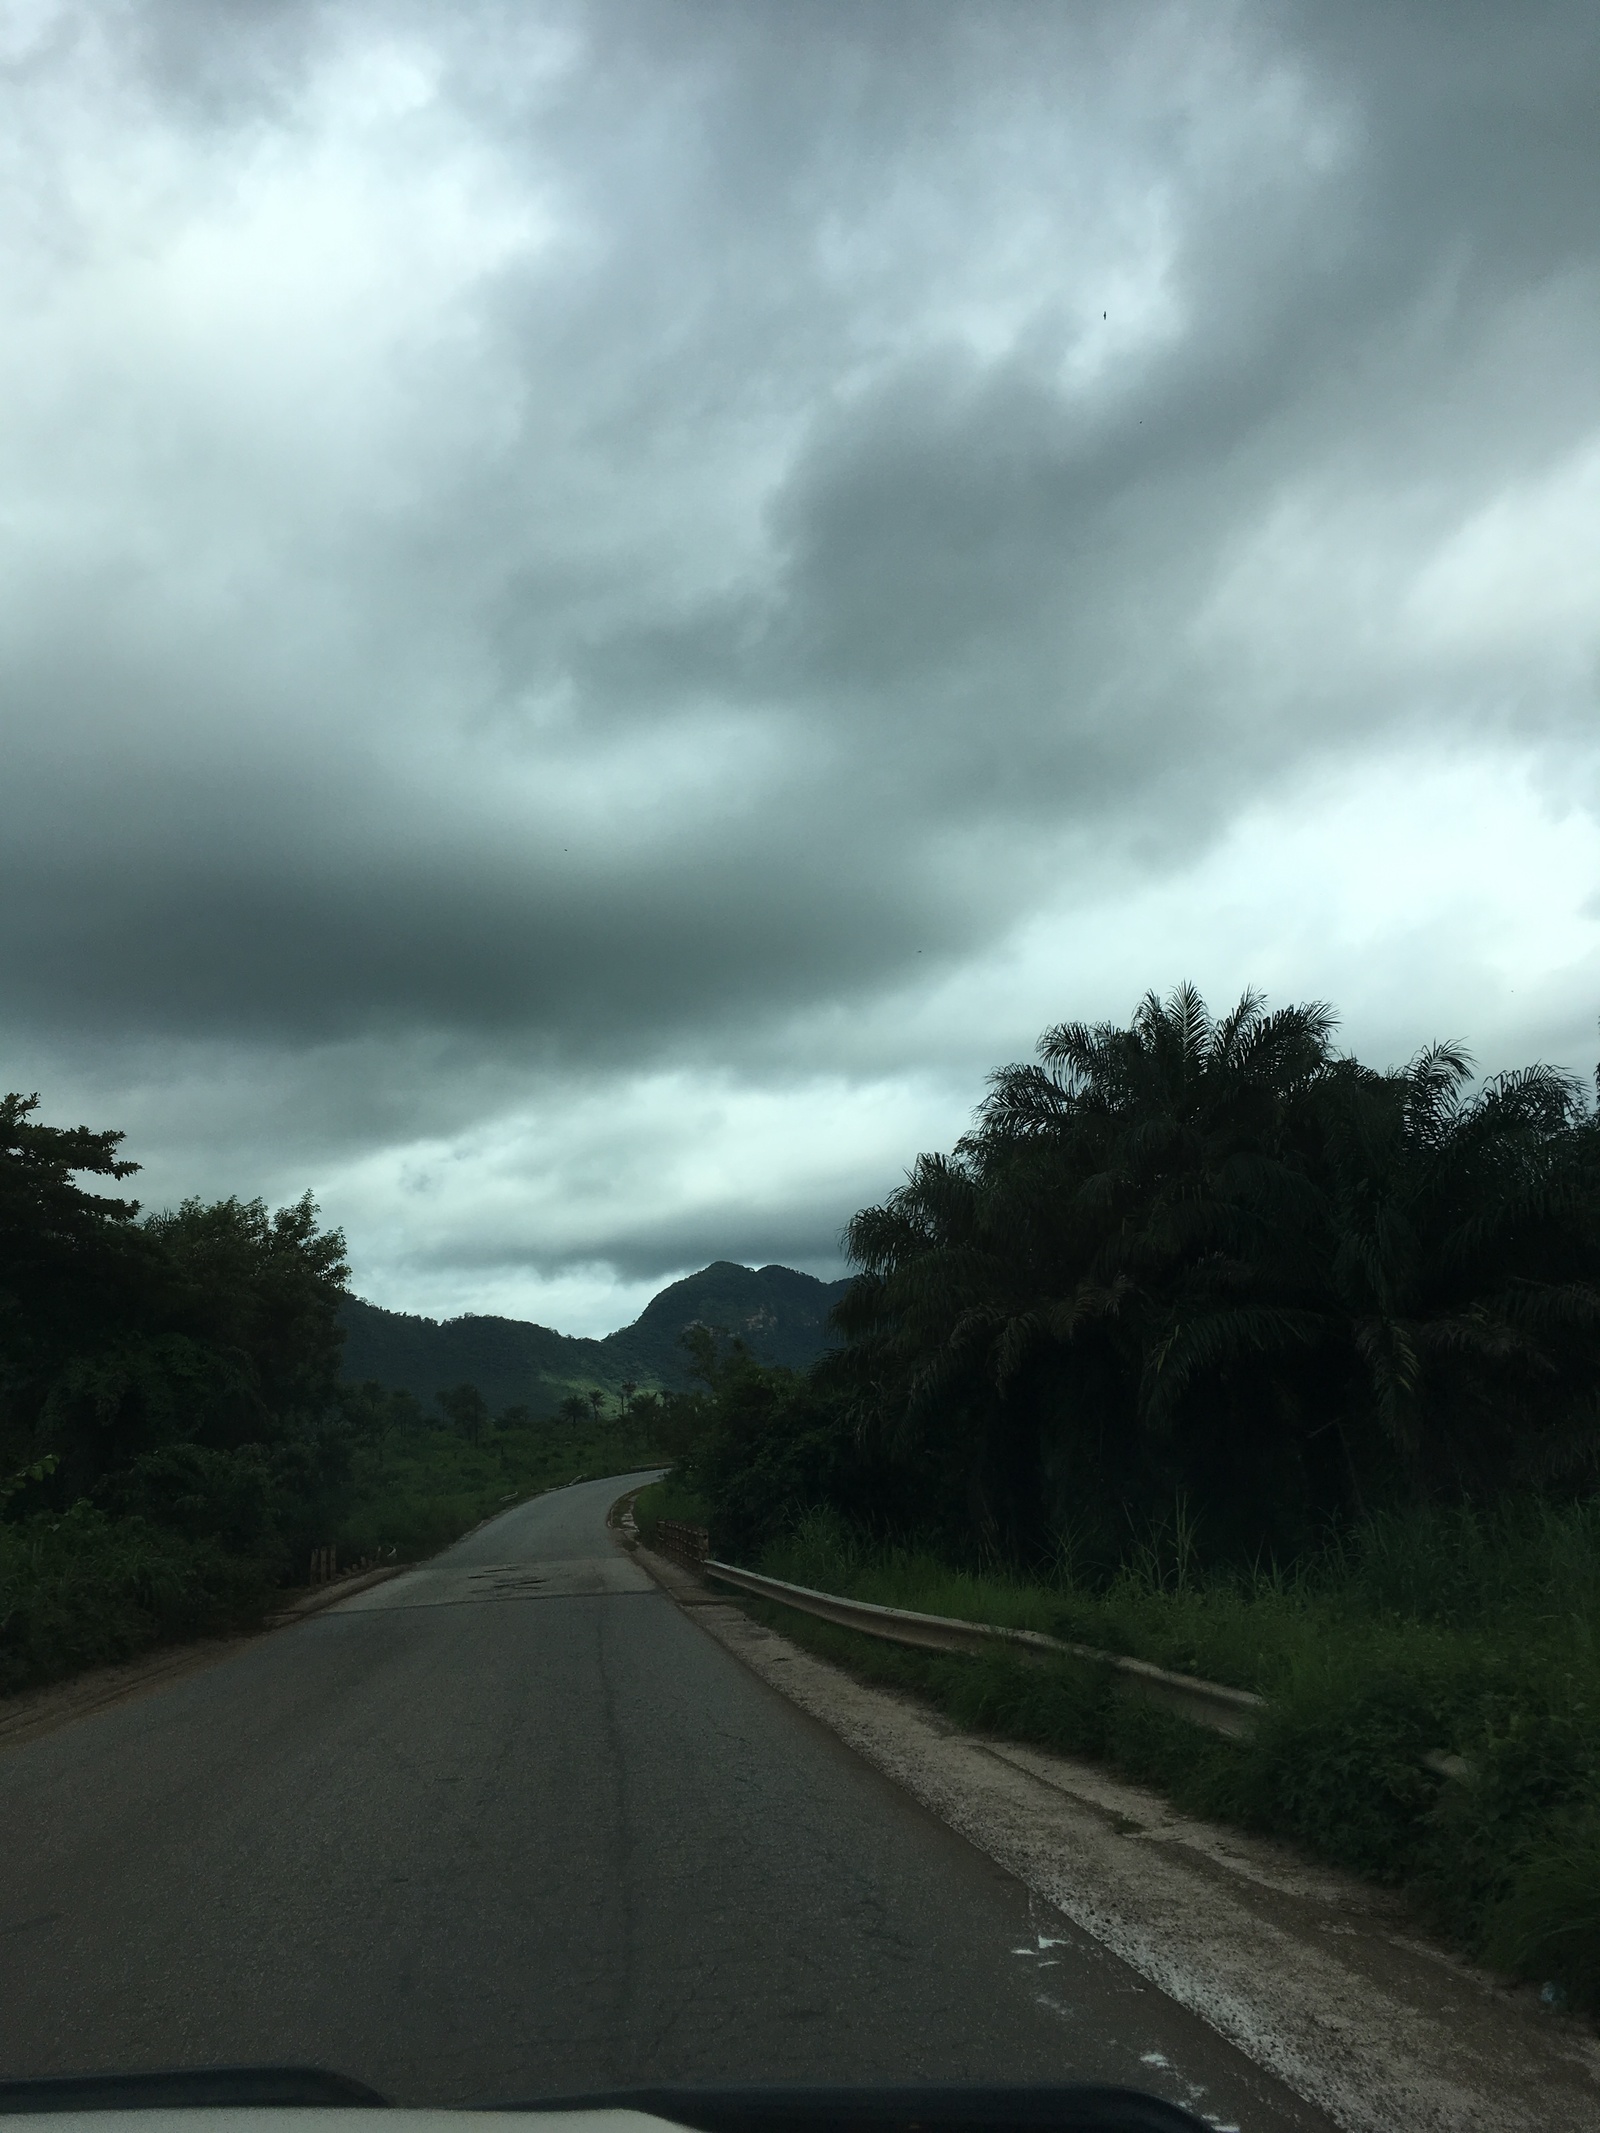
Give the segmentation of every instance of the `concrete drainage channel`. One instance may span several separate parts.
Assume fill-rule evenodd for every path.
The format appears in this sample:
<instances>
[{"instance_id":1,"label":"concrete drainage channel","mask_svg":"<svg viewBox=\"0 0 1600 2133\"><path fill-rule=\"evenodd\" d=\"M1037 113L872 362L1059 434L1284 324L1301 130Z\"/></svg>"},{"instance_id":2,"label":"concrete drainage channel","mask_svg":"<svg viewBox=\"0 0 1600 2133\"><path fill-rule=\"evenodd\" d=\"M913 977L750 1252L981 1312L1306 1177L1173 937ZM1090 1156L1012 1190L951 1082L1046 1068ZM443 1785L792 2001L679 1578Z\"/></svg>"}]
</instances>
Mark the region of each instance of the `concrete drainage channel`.
<instances>
[{"instance_id":1,"label":"concrete drainage channel","mask_svg":"<svg viewBox=\"0 0 1600 2133\"><path fill-rule=\"evenodd\" d=\"M993 1650L996 1639L981 1626L845 1601L704 1558L698 1528L656 1529L665 1549L640 1547L628 1497L612 1513L621 1539L696 1622L777 1691L806 1711L1170 1998L1189 2009L1351 2133L1589 2133L1600 2120L1600 2041L1583 2021L1542 2011L1532 1989L1510 1989L1429 1940L1398 1897L1311 1861L1286 1845L1177 1815L1160 1796L1087 1762L959 1731L913 1698L873 1687L752 1620L731 1595L747 1592L868 1633L943 1651ZM1127 1687L1220 1731L1243 1732L1262 1705L1247 1693L1122 1660ZM1026 1632L1000 1631L999 1640L1042 1662L1073 1649ZM709 1577L730 1588L725 1601L703 1581Z\"/></svg>"}]
</instances>

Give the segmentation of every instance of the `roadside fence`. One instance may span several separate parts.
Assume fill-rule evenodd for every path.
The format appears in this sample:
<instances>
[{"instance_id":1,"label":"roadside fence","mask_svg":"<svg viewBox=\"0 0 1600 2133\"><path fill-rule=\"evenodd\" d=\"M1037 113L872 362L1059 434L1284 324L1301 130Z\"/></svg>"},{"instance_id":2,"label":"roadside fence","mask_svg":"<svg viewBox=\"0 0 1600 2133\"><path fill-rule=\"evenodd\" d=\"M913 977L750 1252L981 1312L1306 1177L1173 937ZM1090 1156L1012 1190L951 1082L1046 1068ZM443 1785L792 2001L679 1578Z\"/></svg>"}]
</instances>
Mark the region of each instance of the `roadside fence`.
<instances>
[{"instance_id":1,"label":"roadside fence","mask_svg":"<svg viewBox=\"0 0 1600 2133\"><path fill-rule=\"evenodd\" d=\"M650 1546L683 1568L696 1574L703 1574L707 1567L709 1552L709 1533L705 1527L674 1520L660 1520L653 1527Z\"/></svg>"},{"instance_id":2,"label":"roadside fence","mask_svg":"<svg viewBox=\"0 0 1600 2133\"><path fill-rule=\"evenodd\" d=\"M1066 1657L1109 1669L1125 1692L1214 1732L1241 1740L1254 1734L1267 1702L1257 1693L1164 1668L1145 1661L1032 1631L892 1608L790 1583L710 1558L707 1528L663 1519L653 1529L649 1546L694 1574L883 1641L921 1649L970 1654L997 1653L1032 1664L1048 1664ZM1441 1779L1464 1780L1476 1775L1474 1763L1461 1755L1435 1749L1419 1758L1422 1766Z\"/></svg>"},{"instance_id":3,"label":"roadside fence","mask_svg":"<svg viewBox=\"0 0 1600 2133\"><path fill-rule=\"evenodd\" d=\"M1164 1669L1140 1660L1053 1638L1043 1633L911 1612L827 1594L706 1558L703 1572L713 1579L881 1640L926 1649L963 1653L1001 1652L1035 1665L1069 1657L1111 1668L1141 1700L1161 1705L1213 1731L1239 1738L1252 1733L1266 1700L1254 1693Z\"/></svg>"}]
</instances>

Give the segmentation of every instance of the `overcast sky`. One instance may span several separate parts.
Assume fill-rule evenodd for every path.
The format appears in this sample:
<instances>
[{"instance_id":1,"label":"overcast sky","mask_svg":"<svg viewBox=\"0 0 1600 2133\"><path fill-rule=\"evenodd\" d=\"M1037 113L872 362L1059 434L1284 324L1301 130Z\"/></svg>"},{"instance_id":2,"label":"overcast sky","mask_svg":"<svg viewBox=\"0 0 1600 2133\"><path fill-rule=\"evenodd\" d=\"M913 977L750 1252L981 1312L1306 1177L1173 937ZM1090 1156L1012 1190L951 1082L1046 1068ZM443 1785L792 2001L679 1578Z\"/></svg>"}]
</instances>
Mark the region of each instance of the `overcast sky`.
<instances>
[{"instance_id":1,"label":"overcast sky","mask_svg":"<svg viewBox=\"0 0 1600 2133\"><path fill-rule=\"evenodd\" d=\"M1600 1001L1600 24L1594 1L1276 6L825 0L76 5L9 0L0 22L0 1080L41 1094L47 1120L126 1127L148 1205L190 1193L317 1197L348 1234L359 1292L398 1309L502 1311L589 1333L624 1323L663 1282L716 1256L836 1271L840 1225L965 1124L987 1074L1063 1016L1126 1016L1147 986L1333 1000L1348 1044L1377 1065L1453 1036L1489 1070L1541 1057L1589 1073Z\"/></svg>"}]
</instances>

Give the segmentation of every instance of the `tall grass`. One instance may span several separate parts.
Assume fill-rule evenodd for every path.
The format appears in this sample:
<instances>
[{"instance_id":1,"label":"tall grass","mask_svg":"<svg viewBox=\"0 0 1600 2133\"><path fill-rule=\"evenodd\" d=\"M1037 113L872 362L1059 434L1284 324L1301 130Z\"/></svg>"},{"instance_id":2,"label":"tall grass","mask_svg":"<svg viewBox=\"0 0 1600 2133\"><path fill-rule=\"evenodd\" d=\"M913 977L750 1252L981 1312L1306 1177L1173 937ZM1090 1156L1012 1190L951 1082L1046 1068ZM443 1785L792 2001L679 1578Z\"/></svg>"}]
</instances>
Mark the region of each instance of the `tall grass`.
<instances>
[{"instance_id":1,"label":"tall grass","mask_svg":"<svg viewBox=\"0 0 1600 2133\"><path fill-rule=\"evenodd\" d=\"M705 1500L674 1474L669 1474L661 1480L642 1489L634 1500L634 1517L641 1538L648 1546L659 1523L664 1520L703 1526L709 1525L710 1513Z\"/></svg>"},{"instance_id":2,"label":"tall grass","mask_svg":"<svg viewBox=\"0 0 1600 2133\"><path fill-rule=\"evenodd\" d=\"M1269 1710L1250 1743L1216 1741L1119 1696L1111 1670L1067 1662L1037 1673L1000 1658L944 1660L895 1651L786 1613L785 1628L877 1675L930 1693L956 1718L1111 1762L1166 1789L1185 1807L1294 1837L1337 1863L1412 1889L1433 1919L1476 1955L1600 2006L1600 1502L1509 1504L1377 1516L1296 1569L1207 1575L1180 1511L1104 1583L1078 1578L1069 1544L1034 1574L953 1566L928 1549L872 1543L830 1513L809 1513L761 1562L771 1575L885 1604L1042 1631L1262 1692ZM1444 1781L1423 1763L1432 1750L1465 1758L1469 1775Z\"/></svg>"}]
</instances>

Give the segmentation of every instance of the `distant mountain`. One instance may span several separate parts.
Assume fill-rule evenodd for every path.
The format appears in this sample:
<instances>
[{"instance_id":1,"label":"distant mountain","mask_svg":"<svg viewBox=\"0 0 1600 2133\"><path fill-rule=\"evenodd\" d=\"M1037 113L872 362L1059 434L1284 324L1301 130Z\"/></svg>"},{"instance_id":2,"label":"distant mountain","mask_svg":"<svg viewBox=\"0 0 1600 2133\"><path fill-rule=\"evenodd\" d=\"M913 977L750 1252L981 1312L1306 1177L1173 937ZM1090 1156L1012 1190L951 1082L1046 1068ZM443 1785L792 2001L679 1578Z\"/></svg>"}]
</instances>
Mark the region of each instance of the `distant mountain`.
<instances>
[{"instance_id":1,"label":"distant mountain","mask_svg":"<svg viewBox=\"0 0 1600 2133\"><path fill-rule=\"evenodd\" d=\"M569 1391L598 1387L613 1394L630 1378L643 1387L683 1387L687 1382L679 1336L696 1321L737 1334L761 1361L804 1368L834 1342L826 1318L850 1283L827 1283L777 1264L756 1270L730 1262L717 1262L659 1292L633 1324L599 1340L568 1336L529 1322L493 1316L467 1315L442 1322L388 1311L359 1299L349 1298L340 1315L345 1332L343 1375L352 1382L374 1379L429 1401L442 1386L476 1383L494 1411L521 1401L537 1412L550 1412Z\"/></svg>"},{"instance_id":2,"label":"distant mountain","mask_svg":"<svg viewBox=\"0 0 1600 2133\"><path fill-rule=\"evenodd\" d=\"M614 1392L620 1375L604 1368L601 1342L571 1338L531 1323L501 1317L468 1315L443 1322L389 1311L352 1297L339 1313L346 1337L341 1370L348 1382L376 1381L412 1393L426 1403L443 1387L469 1382L476 1384L495 1412L520 1401L539 1413L552 1410L569 1389L595 1384Z\"/></svg>"}]
</instances>

